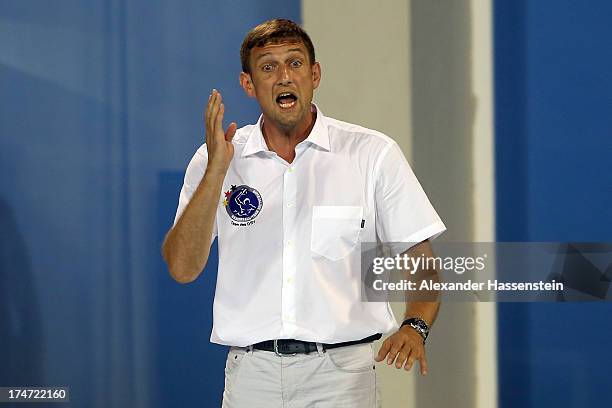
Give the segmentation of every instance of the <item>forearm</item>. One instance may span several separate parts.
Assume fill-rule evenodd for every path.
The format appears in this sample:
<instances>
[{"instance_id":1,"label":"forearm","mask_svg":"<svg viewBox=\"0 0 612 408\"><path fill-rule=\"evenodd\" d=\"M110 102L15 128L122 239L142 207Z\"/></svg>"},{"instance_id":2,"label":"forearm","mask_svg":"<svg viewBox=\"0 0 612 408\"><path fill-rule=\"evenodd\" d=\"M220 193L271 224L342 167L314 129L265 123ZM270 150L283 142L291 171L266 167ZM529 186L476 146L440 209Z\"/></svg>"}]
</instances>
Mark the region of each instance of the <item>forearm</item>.
<instances>
[{"instance_id":1,"label":"forearm","mask_svg":"<svg viewBox=\"0 0 612 408\"><path fill-rule=\"evenodd\" d=\"M436 302L406 302L406 309L404 319L415 317L424 320L430 328L432 326L437 316L440 306L440 302L438 301Z\"/></svg>"},{"instance_id":2,"label":"forearm","mask_svg":"<svg viewBox=\"0 0 612 408\"><path fill-rule=\"evenodd\" d=\"M405 325L386 339L380 349L375 360L380 361L387 359L387 364L391 364L395 361L396 368L404 367L408 371L416 360L420 361L421 374L426 376L428 369L423 336L420 331L409 325ZM404 319L414 317L424 320L430 328L436 318L440 304L438 298L440 293L433 291L407 290L406 295L406 308ZM415 266L416 270L401 269L409 276L403 276L420 287L418 282L427 279L439 279L436 269L429 269L427 262L420 262L419 266L411 262ZM403 254L411 258L417 258L426 259L433 256L433 251L428 239L414 246Z\"/></svg>"},{"instance_id":3,"label":"forearm","mask_svg":"<svg viewBox=\"0 0 612 408\"><path fill-rule=\"evenodd\" d=\"M216 212L219 203L224 176L224 173L207 169L201 181L181 216L173 228L168 232L162 247L162 252L170 273L175 280L182 283L191 282L197 278L202 271L207 261L209 255Z\"/></svg>"},{"instance_id":4,"label":"forearm","mask_svg":"<svg viewBox=\"0 0 612 408\"><path fill-rule=\"evenodd\" d=\"M407 293L406 300L406 307L404 319L415 317L422 319L431 327L437 316L440 306L439 295L439 291L432 291L419 290L413 293ZM412 281L416 281L417 287L420 287L420 281L427 280L439 281L439 276L437 271L432 268L428 268L422 262L421 267L412 274L410 278ZM427 239L407 251L408 256L412 257L425 259L434 257L433 251L430 243Z\"/></svg>"}]
</instances>

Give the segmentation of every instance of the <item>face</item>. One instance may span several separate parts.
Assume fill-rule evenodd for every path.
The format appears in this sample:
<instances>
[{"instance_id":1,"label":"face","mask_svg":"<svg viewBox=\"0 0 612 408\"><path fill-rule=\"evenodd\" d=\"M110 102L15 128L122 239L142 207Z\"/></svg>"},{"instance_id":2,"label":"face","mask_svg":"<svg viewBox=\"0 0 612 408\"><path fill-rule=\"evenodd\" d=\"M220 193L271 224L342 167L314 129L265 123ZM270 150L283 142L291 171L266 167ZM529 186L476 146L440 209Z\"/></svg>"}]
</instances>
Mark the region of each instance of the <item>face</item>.
<instances>
[{"instance_id":1,"label":"face","mask_svg":"<svg viewBox=\"0 0 612 408\"><path fill-rule=\"evenodd\" d=\"M248 95L257 99L266 120L271 122L279 128L286 131L298 128L305 123L309 123L309 113L314 90L318 87L320 80L320 67L318 63L313 64L309 61L307 49L302 42L290 43L270 44L263 47L256 47L251 51L250 60L251 74L241 73L240 78L241 85Z\"/></svg>"}]
</instances>

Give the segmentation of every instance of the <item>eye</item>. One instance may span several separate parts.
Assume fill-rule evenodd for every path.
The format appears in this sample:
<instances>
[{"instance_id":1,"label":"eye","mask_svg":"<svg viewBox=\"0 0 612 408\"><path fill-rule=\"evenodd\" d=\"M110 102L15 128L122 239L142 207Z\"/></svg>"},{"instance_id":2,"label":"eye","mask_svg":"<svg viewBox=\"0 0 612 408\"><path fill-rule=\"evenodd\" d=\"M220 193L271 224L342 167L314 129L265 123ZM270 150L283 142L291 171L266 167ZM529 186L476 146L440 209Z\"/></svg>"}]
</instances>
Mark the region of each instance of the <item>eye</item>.
<instances>
[{"instance_id":1,"label":"eye","mask_svg":"<svg viewBox=\"0 0 612 408\"><path fill-rule=\"evenodd\" d=\"M260 68L265 72L272 72L274 68L272 64L265 64Z\"/></svg>"},{"instance_id":2,"label":"eye","mask_svg":"<svg viewBox=\"0 0 612 408\"><path fill-rule=\"evenodd\" d=\"M302 61L300 60L295 60L291 62L291 66L295 68L298 68L302 66Z\"/></svg>"}]
</instances>

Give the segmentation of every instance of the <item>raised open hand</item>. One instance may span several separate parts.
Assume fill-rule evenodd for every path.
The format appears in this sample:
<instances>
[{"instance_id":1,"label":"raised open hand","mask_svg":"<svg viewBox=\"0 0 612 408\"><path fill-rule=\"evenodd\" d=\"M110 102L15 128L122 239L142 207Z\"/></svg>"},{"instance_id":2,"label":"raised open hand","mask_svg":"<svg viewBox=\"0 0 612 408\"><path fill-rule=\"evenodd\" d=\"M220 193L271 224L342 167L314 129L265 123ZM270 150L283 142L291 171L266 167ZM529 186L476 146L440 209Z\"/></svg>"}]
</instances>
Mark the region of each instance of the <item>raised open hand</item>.
<instances>
[{"instance_id":1,"label":"raised open hand","mask_svg":"<svg viewBox=\"0 0 612 408\"><path fill-rule=\"evenodd\" d=\"M208 101L205 117L206 127L206 143L208 155L208 171L213 171L225 174L233 157L234 148L231 141L236 131L238 125L234 122L230 123L225 133L222 126L224 114L224 107L221 94L214 88Z\"/></svg>"}]
</instances>

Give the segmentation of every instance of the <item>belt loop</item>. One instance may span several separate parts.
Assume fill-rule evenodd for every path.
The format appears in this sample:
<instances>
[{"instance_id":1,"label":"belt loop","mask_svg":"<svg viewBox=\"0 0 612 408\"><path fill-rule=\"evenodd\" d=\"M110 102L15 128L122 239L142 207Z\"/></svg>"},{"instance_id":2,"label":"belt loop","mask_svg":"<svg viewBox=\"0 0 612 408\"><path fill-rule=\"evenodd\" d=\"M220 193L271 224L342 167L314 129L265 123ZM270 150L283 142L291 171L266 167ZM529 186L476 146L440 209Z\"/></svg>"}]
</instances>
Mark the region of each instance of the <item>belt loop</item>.
<instances>
[{"instance_id":1,"label":"belt loop","mask_svg":"<svg viewBox=\"0 0 612 408\"><path fill-rule=\"evenodd\" d=\"M317 342L316 345L319 356L323 356L324 352L324 351L322 343Z\"/></svg>"}]
</instances>

